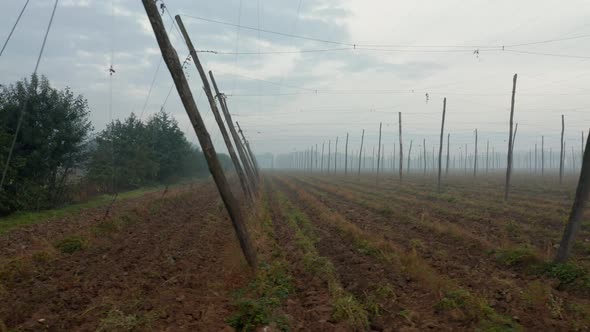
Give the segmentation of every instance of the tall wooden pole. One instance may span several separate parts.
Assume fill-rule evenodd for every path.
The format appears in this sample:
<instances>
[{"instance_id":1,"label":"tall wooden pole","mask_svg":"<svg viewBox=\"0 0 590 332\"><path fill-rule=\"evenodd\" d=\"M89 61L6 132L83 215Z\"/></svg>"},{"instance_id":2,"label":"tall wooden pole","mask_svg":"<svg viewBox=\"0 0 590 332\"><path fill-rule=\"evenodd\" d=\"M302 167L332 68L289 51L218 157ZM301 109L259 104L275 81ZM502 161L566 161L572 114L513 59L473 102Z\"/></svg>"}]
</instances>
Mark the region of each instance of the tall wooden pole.
<instances>
[{"instance_id":1,"label":"tall wooden pole","mask_svg":"<svg viewBox=\"0 0 590 332\"><path fill-rule=\"evenodd\" d=\"M561 139L561 145L559 169L559 183L562 184L563 178L564 155L564 115L561 116L562 120Z\"/></svg>"},{"instance_id":2,"label":"tall wooden pole","mask_svg":"<svg viewBox=\"0 0 590 332\"><path fill-rule=\"evenodd\" d=\"M324 154L325 140L322 144L321 162L321 164L320 169L323 174L324 164Z\"/></svg>"},{"instance_id":3,"label":"tall wooden pole","mask_svg":"<svg viewBox=\"0 0 590 332\"><path fill-rule=\"evenodd\" d=\"M473 175L475 178L477 174L477 170L478 164L477 166L478 156L478 133L476 128L475 131L475 141L474 160L474 166Z\"/></svg>"},{"instance_id":4,"label":"tall wooden pole","mask_svg":"<svg viewBox=\"0 0 590 332\"><path fill-rule=\"evenodd\" d=\"M574 240L580 228L582 222L586 204L590 195L590 134L586 143L586 147L583 158L580 175L578 183L575 197L566 227L563 234L557 254L555 258L555 263L562 263L566 261L570 253L574 243Z\"/></svg>"},{"instance_id":5,"label":"tall wooden pole","mask_svg":"<svg viewBox=\"0 0 590 332\"><path fill-rule=\"evenodd\" d=\"M486 149L486 174L488 173L489 167L489 140L487 140Z\"/></svg>"},{"instance_id":6,"label":"tall wooden pole","mask_svg":"<svg viewBox=\"0 0 590 332\"><path fill-rule=\"evenodd\" d=\"M446 164L446 168L445 175L448 175L449 170L450 154L450 133L448 133L447 140L447 153Z\"/></svg>"},{"instance_id":7,"label":"tall wooden pole","mask_svg":"<svg viewBox=\"0 0 590 332\"><path fill-rule=\"evenodd\" d=\"M437 184L439 193L441 190L441 184L442 162L442 157L443 143L444 131L444 127L446 112L446 96L443 100L443 108L441 124L441 129L439 146L438 167L438 184ZM449 163L448 154L448 144L447 147L447 173L448 171L448 161Z\"/></svg>"},{"instance_id":8,"label":"tall wooden pole","mask_svg":"<svg viewBox=\"0 0 590 332\"><path fill-rule=\"evenodd\" d=\"M241 135L247 156L249 159L251 164L252 164L254 172L257 178L259 178L259 169L257 161L251 149L250 150L249 142L246 140L242 130L238 122L236 120L236 124L238 128L238 133Z\"/></svg>"},{"instance_id":9,"label":"tall wooden pole","mask_svg":"<svg viewBox=\"0 0 590 332\"><path fill-rule=\"evenodd\" d=\"M328 151L328 160L327 169L327 173L330 173L331 157L331 140L329 140Z\"/></svg>"},{"instance_id":10,"label":"tall wooden pole","mask_svg":"<svg viewBox=\"0 0 590 332\"><path fill-rule=\"evenodd\" d=\"M377 160L377 179L379 176L380 167L381 159L381 136L382 128L382 124L380 121L379 132L379 138Z\"/></svg>"},{"instance_id":11,"label":"tall wooden pole","mask_svg":"<svg viewBox=\"0 0 590 332\"><path fill-rule=\"evenodd\" d=\"M345 175L347 175L348 167L348 143L349 135L347 132L346 136L345 149Z\"/></svg>"},{"instance_id":12,"label":"tall wooden pole","mask_svg":"<svg viewBox=\"0 0 590 332\"><path fill-rule=\"evenodd\" d=\"M232 136L234 142L238 151L239 156L247 176L250 184L253 189L256 190L256 184L254 170L253 171L252 166L248 161L247 154L235 128L226 102L225 97L219 90L214 77L212 71L209 71L209 75L217 97L220 103L226 122Z\"/></svg>"},{"instance_id":13,"label":"tall wooden pole","mask_svg":"<svg viewBox=\"0 0 590 332\"><path fill-rule=\"evenodd\" d=\"M545 136L541 136L541 175L542 177L545 173Z\"/></svg>"},{"instance_id":14,"label":"tall wooden pole","mask_svg":"<svg viewBox=\"0 0 590 332\"><path fill-rule=\"evenodd\" d=\"M170 72L184 107L190 119L200 143L210 171L229 215L236 233L242 250L249 265L256 268L257 262L256 254L251 244L241 209L238 202L231 191L211 139L199 112L175 49L173 47L166 32L161 16L154 1L150 0L141 0L145 9L156 38L164 60Z\"/></svg>"},{"instance_id":15,"label":"tall wooden pole","mask_svg":"<svg viewBox=\"0 0 590 332\"><path fill-rule=\"evenodd\" d=\"M338 136L336 139L335 146L334 163L334 172L336 175L337 171L337 156L338 140Z\"/></svg>"},{"instance_id":16,"label":"tall wooden pole","mask_svg":"<svg viewBox=\"0 0 590 332\"><path fill-rule=\"evenodd\" d=\"M425 175L426 174L427 162L426 163L427 158L426 154L425 137L423 140L423 161L424 159L423 168L423 175Z\"/></svg>"},{"instance_id":17,"label":"tall wooden pole","mask_svg":"<svg viewBox=\"0 0 590 332\"><path fill-rule=\"evenodd\" d=\"M413 140L411 140L408 153L407 168L407 169L408 174L410 171L410 167L411 153L412 148Z\"/></svg>"},{"instance_id":18,"label":"tall wooden pole","mask_svg":"<svg viewBox=\"0 0 590 332\"><path fill-rule=\"evenodd\" d=\"M402 134L402 117L401 112L398 112L399 120L399 158L400 156L399 163L399 177L400 183L402 182L403 166L403 153Z\"/></svg>"},{"instance_id":19,"label":"tall wooden pole","mask_svg":"<svg viewBox=\"0 0 590 332\"><path fill-rule=\"evenodd\" d=\"M512 132L513 128L514 108L515 102L515 95L517 78L517 74L514 74L513 79L513 85L511 101L511 107L509 129L508 155L507 158L507 166L505 186L504 201L508 200L509 191L510 185L511 172L512 164L512 149L513 143L512 145L513 136Z\"/></svg>"},{"instance_id":20,"label":"tall wooden pole","mask_svg":"<svg viewBox=\"0 0 590 332\"><path fill-rule=\"evenodd\" d=\"M251 199L253 199L251 191L249 187L249 182L241 165L222 119L216 103L208 80L191 40L186 30L180 17L178 14L175 18L178 26L182 34L186 44L189 50L194 63L199 73L201 79L203 83L203 87L215 119L217 123L237 174L244 194Z\"/></svg>"},{"instance_id":21,"label":"tall wooden pole","mask_svg":"<svg viewBox=\"0 0 590 332\"><path fill-rule=\"evenodd\" d=\"M357 174L360 178L361 167L361 163L363 150L364 136L364 128L362 131L361 143L359 153L359 159L358 170L358 174Z\"/></svg>"}]
</instances>

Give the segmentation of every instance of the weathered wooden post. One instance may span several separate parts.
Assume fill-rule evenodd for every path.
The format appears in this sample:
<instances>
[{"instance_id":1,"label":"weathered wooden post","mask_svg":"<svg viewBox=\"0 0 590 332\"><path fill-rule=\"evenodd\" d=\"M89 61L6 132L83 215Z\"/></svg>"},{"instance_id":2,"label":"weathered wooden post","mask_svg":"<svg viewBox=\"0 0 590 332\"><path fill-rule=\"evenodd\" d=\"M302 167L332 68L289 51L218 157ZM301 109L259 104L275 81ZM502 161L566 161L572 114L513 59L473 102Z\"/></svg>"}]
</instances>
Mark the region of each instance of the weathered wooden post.
<instances>
[{"instance_id":1,"label":"weathered wooden post","mask_svg":"<svg viewBox=\"0 0 590 332\"><path fill-rule=\"evenodd\" d=\"M361 164L363 150L364 136L364 128L362 131L361 143L359 153L358 175L360 180Z\"/></svg>"},{"instance_id":2,"label":"weathered wooden post","mask_svg":"<svg viewBox=\"0 0 590 332\"><path fill-rule=\"evenodd\" d=\"M486 149L486 174L488 173L489 167L489 140L487 140Z\"/></svg>"},{"instance_id":3,"label":"weathered wooden post","mask_svg":"<svg viewBox=\"0 0 590 332\"><path fill-rule=\"evenodd\" d=\"M544 136L542 136L541 153L541 174L543 177L544 173Z\"/></svg>"},{"instance_id":4,"label":"weathered wooden post","mask_svg":"<svg viewBox=\"0 0 590 332\"><path fill-rule=\"evenodd\" d=\"M402 178L403 170L402 172L403 164L403 153L402 134L402 117L401 112L398 112L399 120L399 157L400 155L399 164L399 177L400 183L402 182Z\"/></svg>"},{"instance_id":5,"label":"weathered wooden post","mask_svg":"<svg viewBox=\"0 0 590 332\"><path fill-rule=\"evenodd\" d=\"M411 140L408 153L407 168L407 169L408 174L410 171L410 167L411 153L412 148L413 140Z\"/></svg>"},{"instance_id":6,"label":"weathered wooden post","mask_svg":"<svg viewBox=\"0 0 590 332\"><path fill-rule=\"evenodd\" d=\"M164 60L170 72L184 107L190 119L201 146L209 168L225 206L231 219L239 241L241 248L248 263L251 267L256 267L257 263L256 254L251 244L248 232L245 226L244 218L238 202L231 191L224 174L212 142L201 117L184 73L176 51L171 44L155 2L151 0L141 0L145 9L156 38Z\"/></svg>"},{"instance_id":7,"label":"weathered wooden post","mask_svg":"<svg viewBox=\"0 0 590 332\"><path fill-rule=\"evenodd\" d=\"M321 167L320 165L321 173L323 173L324 161L324 154L325 140L322 144L321 162Z\"/></svg>"},{"instance_id":8,"label":"weathered wooden post","mask_svg":"<svg viewBox=\"0 0 590 332\"><path fill-rule=\"evenodd\" d=\"M349 135L347 132L346 136L345 151L345 175L347 175L348 165L348 143Z\"/></svg>"},{"instance_id":9,"label":"weathered wooden post","mask_svg":"<svg viewBox=\"0 0 590 332\"><path fill-rule=\"evenodd\" d=\"M564 155L564 115L562 115L562 121L561 140L561 145L559 169L559 183L562 184L563 178Z\"/></svg>"},{"instance_id":10,"label":"weathered wooden post","mask_svg":"<svg viewBox=\"0 0 590 332\"><path fill-rule=\"evenodd\" d=\"M514 108L515 100L515 93L517 78L517 74L514 74L513 79L513 85L511 101L511 107L509 129L508 155L507 158L507 168L505 186L504 200L507 201L508 199L510 184L511 173L512 163L512 156L513 136L512 132L513 126Z\"/></svg>"},{"instance_id":11,"label":"weathered wooden post","mask_svg":"<svg viewBox=\"0 0 590 332\"><path fill-rule=\"evenodd\" d=\"M576 194L569 217L568 222L564 231L557 254L555 258L555 263L562 263L567 260L574 243L575 238L580 228L583 217L585 207L590 194L590 148L590 134L586 143L586 147L583 158L580 175L577 187Z\"/></svg>"},{"instance_id":12,"label":"weathered wooden post","mask_svg":"<svg viewBox=\"0 0 590 332\"><path fill-rule=\"evenodd\" d=\"M475 131L475 138L474 157L474 168L473 175L475 178L477 174L477 170L478 164L477 166L478 156L478 133L476 128Z\"/></svg>"},{"instance_id":13,"label":"weathered wooden post","mask_svg":"<svg viewBox=\"0 0 590 332\"><path fill-rule=\"evenodd\" d=\"M247 176L250 184L253 190L256 190L257 184L254 172L251 165L249 163L247 158L247 154L235 128L225 99L225 95L221 94L214 78L213 73L209 70L209 75L217 97L219 101L228 127L232 136L234 142L238 151L239 156Z\"/></svg>"},{"instance_id":14,"label":"weathered wooden post","mask_svg":"<svg viewBox=\"0 0 590 332\"><path fill-rule=\"evenodd\" d=\"M337 171L337 154L338 142L338 138L337 136L335 144L334 165L334 172L336 175Z\"/></svg>"},{"instance_id":15,"label":"weathered wooden post","mask_svg":"<svg viewBox=\"0 0 590 332\"><path fill-rule=\"evenodd\" d=\"M425 138L423 140L423 161L424 159L423 168L423 175L426 175L427 161L426 151Z\"/></svg>"},{"instance_id":16,"label":"weathered wooden post","mask_svg":"<svg viewBox=\"0 0 590 332\"><path fill-rule=\"evenodd\" d=\"M378 181L381 159L380 161L381 155L381 136L382 128L382 124L380 121L379 132L379 138L377 160L377 181Z\"/></svg>"},{"instance_id":17,"label":"weathered wooden post","mask_svg":"<svg viewBox=\"0 0 590 332\"><path fill-rule=\"evenodd\" d=\"M330 173L331 157L331 140L329 140L328 153L328 158L327 171L328 175Z\"/></svg>"},{"instance_id":18,"label":"weathered wooden post","mask_svg":"<svg viewBox=\"0 0 590 332\"><path fill-rule=\"evenodd\" d=\"M239 124L236 120L236 126L237 124L239 134L241 135L245 146L245 151L246 151L251 163L253 166L254 172L257 178L258 180L260 176L259 173L259 167L256 159L251 149L250 150L249 142L246 140L242 130Z\"/></svg>"},{"instance_id":19,"label":"weathered wooden post","mask_svg":"<svg viewBox=\"0 0 590 332\"><path fill-rule=\"evenodd\" d=\"M447 176L449 171L450 153L450 133L448 133L447 140L447 150L446 167L445 176Z\"/></svg>"},{"instance_id":20,"label":"weathered wooden post","mask_svg":"<svg viewBox=\"0 0 590 332\"><path fill-rule=\"evenodd\" d=\"M442 162L442 155L443 143L444 131L444 127L446 112L446 96L443 100L443 108L441 124L440 142L439 145L438 167L438 191L441 192L441 184ZM447 174L448 172L448 164L449 160L448 153L448 144L447 147Z\"/></svg>"},{"instance_id":21,"label":"weathered wooden post","mask_svg":"<svg viewBox=\"0 0 590 332\"><path fill-rule=\"evenodd\" d=\"M191 40L186 30L180 17L178 14L175 18L178 26L183 36L183 38L189 50L194 63L199 73L201 79L203 83L203 87L215 119L217 123L237 174L244 194L250 199L254 199L249 184L249 182L241 165L237 155L234 149L229 136L222 119L216 103L208 80Z\"/></svg>"}]
</instances>

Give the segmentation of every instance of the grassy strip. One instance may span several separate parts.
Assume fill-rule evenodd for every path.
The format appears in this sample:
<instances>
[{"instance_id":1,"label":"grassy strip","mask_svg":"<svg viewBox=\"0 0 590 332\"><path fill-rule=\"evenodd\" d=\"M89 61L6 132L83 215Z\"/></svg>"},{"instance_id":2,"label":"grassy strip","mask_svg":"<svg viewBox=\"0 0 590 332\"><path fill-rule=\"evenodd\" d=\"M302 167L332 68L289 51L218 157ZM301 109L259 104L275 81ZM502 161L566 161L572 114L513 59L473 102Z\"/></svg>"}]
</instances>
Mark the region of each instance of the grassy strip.
<instances>
[{"instance_id":1,"label":"grassy strip","mask_svg":"<svg viewBox=\"0 0 590 332\"><path fill-rule=\"evenodd\" d=\"M305 267L309 272L325 281L328 285L329 292L333 303L334 310L332 316L337 321L346 322L353 330L366 330L369 325L368 314L362 304L351 294L343 289L339 281L334 267L330 260L320 255L315 245L320 240L315 234L312 226L307 216L301 211L295 208L282 193L278 193L278 198L281 208L285 213L288 225L294 230L296 242L299 247L304 252L303 261Z\"/></svg>"},{"instance_id":2,"label":"grassy strip","mask_svg":"<svg viewBox=\"0 0 590 332\"><path fill-rule=\"evenodd\" d=\"M477 321L480 329L490 331L504 331L521 330L520 326L507 317L500 315L489 306L484 299L461 288L452 280L439 274L422 259L418 255L415 250L405 252L384 239L372 234L365 232L347 220L340 214L332 211L317 200L310 194L285 180L286 185L297 194L300 199L316 213L318 217L331 223L355 245L359 251L364 250L368 254L373 255L385 263L391 264L400 269L409 277L420 282L432 290L434 294L444 294L435 309L440 311L457 310L467 319Z\"/></svg>"},{"instance_id":3,"label":"grassy strip","mask_svg":"<svg viewBox=\"0 0 590 332\"><path fill-rule=\"evenodd\" d=\"M113 199L113 195L102 195L91 199L87 202L69 205L61 208L54 209L35 212L17 212L6 217L0 219L0 235L13 229L21 226L33 224L52 219L75 215L86 209L94 208L108 205ZM138 189L118 194L117 199L119 201L139 197L149 193L164 189L163 186Z\"/></svg>"},{"instance_id":4,"label":"grassy strip","mask_svg":"<svg viewBox=\"0 0 590 332\"><path fill-rule=\"evenodd\" d=\"M258 269L248 285L234 293L232 303L235 312L227 319L228 324L238 331L253 331L262 326L271 326L274 330L289 331L290 319L282 310L282 305L294 290L292 277L288 268L288 264L276 240L273 223L266 194L259 200L254 215L249 218L248 224L252 240L257 252L260 263Z\"/></svg>"}]
</instances>

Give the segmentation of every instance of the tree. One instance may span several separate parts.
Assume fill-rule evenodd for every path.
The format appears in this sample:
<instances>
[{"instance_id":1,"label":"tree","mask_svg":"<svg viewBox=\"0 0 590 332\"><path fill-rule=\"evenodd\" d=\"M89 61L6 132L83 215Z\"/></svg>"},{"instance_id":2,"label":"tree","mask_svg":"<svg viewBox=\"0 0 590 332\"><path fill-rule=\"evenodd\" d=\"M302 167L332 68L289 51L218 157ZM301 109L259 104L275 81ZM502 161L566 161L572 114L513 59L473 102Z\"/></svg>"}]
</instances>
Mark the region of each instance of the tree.
<instances>
[{"instance_id":1,"label":"tree","mask_svg":"<svg viewBox=\"0 0 590 332\"><path fill-rule=\"evenodd\" d=\"M4 187L0 189L0 214L6 214L18 209L34 209L50 207L60 202L64 195L69 176L85 159L86 144L92 127L88 118L89 112L87 101L80 95L76 96L68 87L61 90L53 88L46 77L32 75L30 80L24 79L0 90L0 167L4 169L12 140L16 132L17 123L24 105L26 104L22 125L15 144L12 160L9 165Z\"/></svg>"}]
</instances>

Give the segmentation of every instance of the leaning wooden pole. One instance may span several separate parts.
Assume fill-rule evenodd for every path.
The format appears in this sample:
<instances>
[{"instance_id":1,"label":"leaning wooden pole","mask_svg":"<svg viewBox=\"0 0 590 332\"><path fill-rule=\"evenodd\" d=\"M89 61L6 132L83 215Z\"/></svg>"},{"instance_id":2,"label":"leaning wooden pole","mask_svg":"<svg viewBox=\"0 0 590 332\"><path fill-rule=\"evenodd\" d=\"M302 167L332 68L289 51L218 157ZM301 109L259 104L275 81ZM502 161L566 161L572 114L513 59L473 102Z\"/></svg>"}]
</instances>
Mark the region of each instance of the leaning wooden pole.
<instances>
[{"instance_id":1,"label":"leaning wooden pole","mask_svg":"<svg viewBox=\"0 0 590 332\"><path fill-rule=\"evenodd\" d=\"M412 148L413 140L411 140L408 153L407 164L407 171L409 174L410 168L411 152Z\"/></svg>"},{"instance_id":2,"label":"leaning wooden pole","mask_svg":"<svg viewBox=\"0 0 590 332\"><path fill-rule=\"evenodd\" d=\"M513 137L513 121L514 115L515 95L517 78L517 74L514 74L513 79L513 86L511 100L511 107L509 127L509 138L508 147L507 166L505 186L504 199L505 201L508 200L510 184L512 161L513 156L512 155L513 150L512 149L513 143L512 145Z\"/></svg>"},{"instance_id":3,"label":"leaning wooden pole","mask_svg":"<svg viewBox=\"0 0 590 332\"><path fill-rule=\"evenodd\" d=\"M586 143L586 148L584 152L580 175L577 187L576 194L569 217L568 222L564 231L557 254L555 258L556 263L564 263L568 258L574 243L575 238L580 228L582 222L586 204L590 195L590 148L590 134Z\"/></svg>"},{"instance_id":4,"label":"leaning wooden pole","mask_svg":"<svg viewBox=\"0 0 590 332\"><path fill-rule=\"evenodd\" d=\"M403 153L402 134L402 116L401 112L398 112L399 121L399 157L400 155L399 162L399 177L400 183L402 182L403 168Z\"/></svg>"},{"instance_id":5,"label":"leaning wooden pole","mask_svg":"<svg viewBox=\"0 0 590 332\"><path fill-rule=\"evenodd\" d=\"M448 133L447 138L447 148L446 165L445 176L447 176L449 171L450 155L450 133Z\"/></svg>"},{"instance_id":6,"label":"leaning wooden pole","mask_svg":"<svg viewBox=\"0 0 590 332\"><path fill-rule=\"evenodd\" d=\"M164 60L170 72L179 95L200 143L210 171L229 215L238 238L241 248L248 263L251 267L256 267L257 263L256 254L250 240L249 235L245 226L245 220L239 204L231 191L211 139L199 112L177 54L171 43L167 34L157 6L153 0L141 0L145 9L156 38Z\"/></svg>"},{"instance_id":7,"label":"leaning wooden pole","mask_svg":"<svg viewBox=\"0 0 590 332\"><path fill-rule=\"evenodd\" d=\"M226 100L226 96L220 92L215 80L213 73L209 70L209 75L214 89L217 97L220 103L225 120L237 149L239 157L244 168L246 174L248 178L250 184L253 190L256 190L257 184L254 172L251 165L248 161L246 152L244 147L233 124L230 112L229 112Z\"/></svg>"},{"instance_id":8,"label":"leaning wooden pole","mask_svg":"<svg viewBox=\"0 0 590 332\"><path fill-rule=\"evenodd\" d=\"M360 179L361 165L363 151L364 135L364 129L362 130L361 143L359 153L359 158L358 171L358 175Z\"/></svg>"},{"instance_id":9,"label":"leaning wooden pole","mask_svg":"<svg viewBox=\"0 0 590 332\"><path fill-rule=\"evenodd\" d=\"M564 115L561 116L562 119L561 124L562 122L561 137L561 142L560 146L561 146L559 167L559 183L562 184L563 178L564 157Z\"/></svg>"},{"instance_id":10,"label":"leaning wooden pole","mask_svg":"<svg viewBox=\"0 0 590 332\"><path fill-rule=\"evenodd\" d=\"M444 132L444 127L446 112L446 96L443 100L443 108L441 126L440 139L439 146L438 167L438 183L437 185L439 193L441 190L441 184L442 162L442 152L443 148ZM448 171L448 147L447 145L447 173Z\"/></svg>"},{"instance_id":11,"label":"leaning wooden pole","mask_svg":"<svg viewBox=\"0 0 590 332\"><path fill-rule=\"evenodd\" d=\"M346 136L345 149L345 175L347 175L348 167L348 143L349 135L347 132Z\"/></svg>"},{"instance_id":12,"label":"leaning wooden pole","mask_svg":"<svg viewBox=\"0 0 590 332\"><path fill-rule=\"evenodd\" d=\"M259 180L260 177L259 172L259 167L256 159L250 147L249 143L246 139L242 130L238 122L236 120L236 126L238 127L238 131L242 138L245 149L252 165L256 176Z\"/></svg>"}]
</instances>

